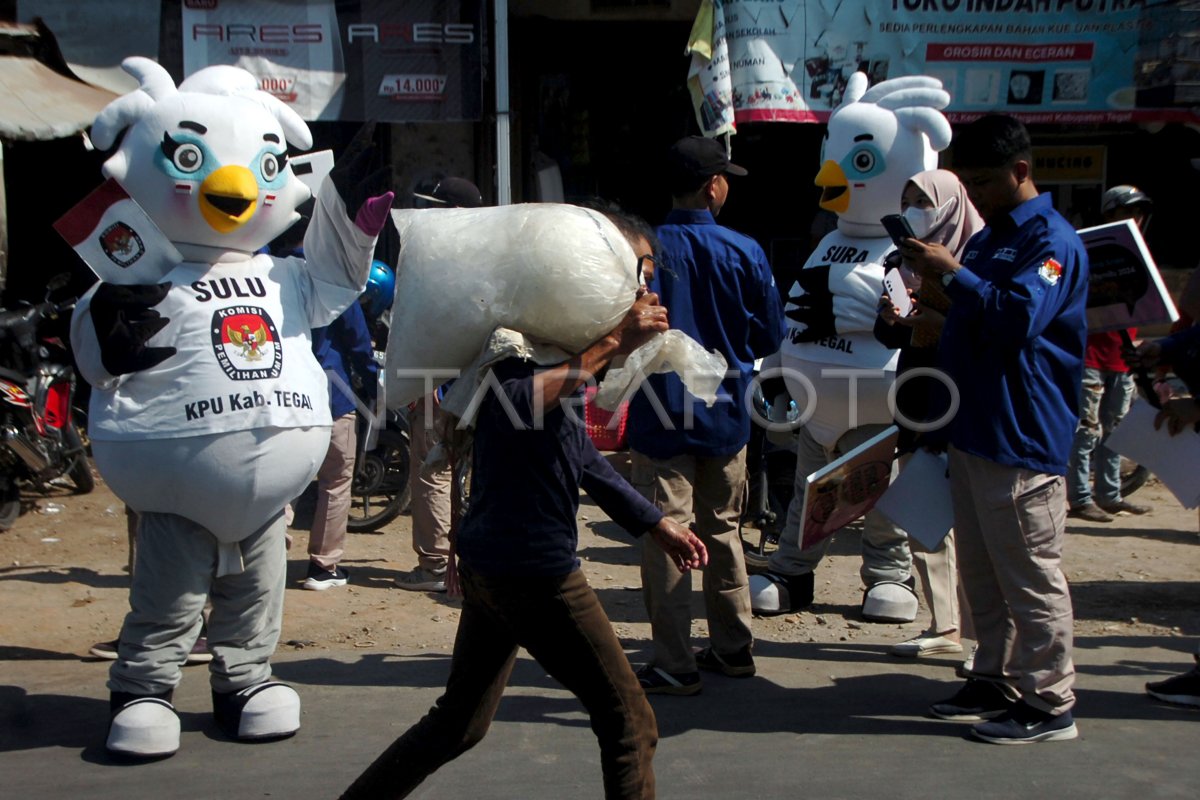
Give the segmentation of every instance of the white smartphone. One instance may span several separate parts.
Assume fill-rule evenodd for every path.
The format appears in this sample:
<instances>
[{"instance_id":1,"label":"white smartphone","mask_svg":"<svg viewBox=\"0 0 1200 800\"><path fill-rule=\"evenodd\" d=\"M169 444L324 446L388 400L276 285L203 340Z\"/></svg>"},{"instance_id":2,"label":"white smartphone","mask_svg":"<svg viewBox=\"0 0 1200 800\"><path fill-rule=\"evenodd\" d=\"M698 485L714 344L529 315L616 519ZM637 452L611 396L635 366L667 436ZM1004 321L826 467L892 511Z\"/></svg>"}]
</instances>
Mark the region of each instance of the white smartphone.
<instances>
[{"instance_id":1,"label":"white smartphone","mask_svg":"<svg viewBox=\"0 0 1200 800\"><path fill-rule=\"evenodd\" d=\"M885 290L890 300L897 309L900 317L906 317L913 312L913 305L901 273L899 269L893 268L886 272L883 281Z\"/></svg>"}]
</instances>

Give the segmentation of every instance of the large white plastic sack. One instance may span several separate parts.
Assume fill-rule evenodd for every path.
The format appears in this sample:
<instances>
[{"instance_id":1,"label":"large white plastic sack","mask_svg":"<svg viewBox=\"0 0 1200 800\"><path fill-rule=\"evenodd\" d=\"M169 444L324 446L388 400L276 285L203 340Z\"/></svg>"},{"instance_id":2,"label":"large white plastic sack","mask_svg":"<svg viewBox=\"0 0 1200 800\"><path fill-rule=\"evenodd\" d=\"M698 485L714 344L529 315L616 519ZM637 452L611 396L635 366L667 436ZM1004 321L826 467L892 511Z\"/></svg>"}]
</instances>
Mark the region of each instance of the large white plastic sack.
<instances>
[{"instance_id":1,"label":"large white plastic sack","mask_svg":"<svg viewBox=\"0 0 1200 800\"><path fill-rule=\"evenodd\" d=\"M636 255L624 236L603 214L576 206L555 204L525 204L473 209L432 209L392 211L402 244L387 351L387 403L392 409L405 406L473 362L493 330L501 326L576 353L615 327L634 302L639 284ZM433 369L444 371L427 382L423 372Z\"/></svg>"}]
</instances>

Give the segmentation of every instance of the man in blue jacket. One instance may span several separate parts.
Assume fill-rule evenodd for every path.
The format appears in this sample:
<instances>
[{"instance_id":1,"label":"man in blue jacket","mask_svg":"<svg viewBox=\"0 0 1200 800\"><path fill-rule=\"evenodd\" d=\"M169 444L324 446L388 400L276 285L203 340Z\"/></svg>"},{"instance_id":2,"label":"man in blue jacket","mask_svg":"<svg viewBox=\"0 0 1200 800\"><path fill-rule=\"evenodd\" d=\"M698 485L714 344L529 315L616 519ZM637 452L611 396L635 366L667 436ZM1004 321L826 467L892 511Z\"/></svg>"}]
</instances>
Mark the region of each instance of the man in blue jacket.
<instances>
[{"instance_id":1,"label":"man in blue jacket","mask_svg":"<svg viewBox=\"0 0 1200 800\"><path fill-rule=\"evenodd\" d=\"M718 141L695 136L677 141L667 153L673 209L657 232L662 246L651 287L670 310L673 326L726 357L730 371L721 386L718 402L709 409L688 394L675 374L651 376L630 404L627 431L632 451L632 483L666 515L682 525L691 525L708 550L709 564L702 577L711 646L695 655L691 647L690 577L678 572L659 548L643 547L642 582L653 635L653 662L638 673L645 692L690 695L702 689L697 666L737 677L753 676L751 613L747 574L738 528L746 479L745 454L751 422L746 393L754 361L776 351L784 333L781 301L762 248L753 239L716 224L715 220L729 193L728 175L746 175L746 170L732 163Z\"/></svg>"},{"instance_id":2,"label":"man in blue jacket","mask_svg":"<svg viewBox=\"0 0 1200 800\"><path fill-rule=\"evenodd\" d=\"M932 716L976 723L971 730L975 738L994 743L1019 744L1075 738L1072 648L1073 607L1060 563L1066 516L1065 476L1079 411L1086 332L1087 256L1072 226L1054 210L1050 194L1039 194L1031 178L1031 142L1023 124L1008 116L988 115L967 126L954 142L954 169L987 225L966 247L960 264L942 247L908 239L901 245L905 256L927 279L941 282L952 302L939 347L943 366L957 386L960 406L948 430L951 486L960 573L977 634L978 649L967 684L952 698L929 707Z\"/></svg>"},{"instance_id":3,"label":"man in blue jacket","mask_svg":"<svg viewBox=\"0 0 1200 800\"><path fill-rule=\"evenodd\" d=\"M376 397L378 367L373 356L373 345L360 304L354 303L328 326L313 330L312 345L314 353L330 379L330 400L333 425L329 449L317 475L318 486L317 499L308 547L310 561L303 588L318 591L345 585L348 580L347 570L338 566L344 554L357 448L356 425L356 397L361 397L372 406Z\"/></svg>"}]
</instances>

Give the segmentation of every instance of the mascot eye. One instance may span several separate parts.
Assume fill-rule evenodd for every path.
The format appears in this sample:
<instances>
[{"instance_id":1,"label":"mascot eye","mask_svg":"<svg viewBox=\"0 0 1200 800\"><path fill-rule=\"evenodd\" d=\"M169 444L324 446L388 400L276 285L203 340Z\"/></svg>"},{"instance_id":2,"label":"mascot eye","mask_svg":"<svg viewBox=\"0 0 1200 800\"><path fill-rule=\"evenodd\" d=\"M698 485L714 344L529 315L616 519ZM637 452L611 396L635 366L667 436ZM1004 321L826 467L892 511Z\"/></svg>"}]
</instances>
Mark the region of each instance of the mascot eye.
<instances>
[{"instance_id":1,"label":"mascot eye","mask_svg":"<svg viewBox=\"0 0 1200 800\"><path fill-rule=\"evenodd\" d=\"M260 161L260 171L263 178L268 181L274 180L278 175L282 169L283 165L279 157L271 153L264 153Z\"/></svg>"},{"instance_id":2,"label":"mascot eye","mask_svg":"<svg viewBox=\"0 0 1200 800\"><path fill-rule=\"evenodd\" d=\"M857 170L864 173L872 170L875 165L875 157L873 153L868 150L863 150L854 155L852 163Z\"/></svg>"},{"instance_id":3,"label":"mascot eye","mask_svg":"<svg viewBox=\"0 0 1200 800\"><path fill-rule=\"evenodd\" d=\"M193 173L200 169L203 164L203 154L199 147L193 144L185 143L179 146L172 155L172 160L175 166L183 173Z\"/></svg>"},{"instance_id":4,"label":"mascot eye","mask_svg":"<svg viewBox=\"0 0 1200 800\"><path fill-rule=\"evenodd\" d=\"M163 154L180 173L187 174L195 173L204 165L204 153L199 145L189 142L181 142L172 138L168 133L164 133L161 149Z\"/></svg>"}]
</instances>

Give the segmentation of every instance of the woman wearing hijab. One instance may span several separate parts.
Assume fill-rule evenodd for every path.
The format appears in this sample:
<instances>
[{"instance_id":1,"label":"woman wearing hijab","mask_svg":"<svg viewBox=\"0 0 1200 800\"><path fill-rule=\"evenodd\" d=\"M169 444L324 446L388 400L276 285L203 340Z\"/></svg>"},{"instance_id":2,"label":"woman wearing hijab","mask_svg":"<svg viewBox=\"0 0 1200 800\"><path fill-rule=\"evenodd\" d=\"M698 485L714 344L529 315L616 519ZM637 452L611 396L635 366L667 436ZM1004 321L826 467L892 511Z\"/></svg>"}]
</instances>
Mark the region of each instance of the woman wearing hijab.
<instances>
[{"instance_id":1,"label":"woman wearing hijab","mask_svg":"<svg viewBox=\"0 0 1200 800\"><path fill-rule=\"evenodd\" d=\"M898 250L889 256L885 268L899 267L913 301L913 310L905 317L886 294L882 297L881 312L875 327L875 337L887 347L901 349L897 377L912 369L938 367L937 346L950 300L936 282L922 282L919 276L904 266ZM970 615L960 611L963 601L958 588L953 530L937 551L929 552L914 540L910 540L914 563L931 616L931 625L917 636L893 646L889 651L895 656L912 657L961 652L962 626L969 625ZM943 244L957 259L969 239L985 225L956 175L946 170L931 170L917 174L905 185L901 200L902 213L918 240ZM896 402L902 468L915 449L922 448L938 454L945 449L942 443L925 440L922 433L906 424L928 422L941 418L950 407L950 391L937 380L912 380L898 383Z\"/></svg>"}]
</instances>

